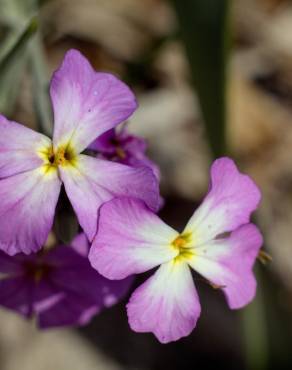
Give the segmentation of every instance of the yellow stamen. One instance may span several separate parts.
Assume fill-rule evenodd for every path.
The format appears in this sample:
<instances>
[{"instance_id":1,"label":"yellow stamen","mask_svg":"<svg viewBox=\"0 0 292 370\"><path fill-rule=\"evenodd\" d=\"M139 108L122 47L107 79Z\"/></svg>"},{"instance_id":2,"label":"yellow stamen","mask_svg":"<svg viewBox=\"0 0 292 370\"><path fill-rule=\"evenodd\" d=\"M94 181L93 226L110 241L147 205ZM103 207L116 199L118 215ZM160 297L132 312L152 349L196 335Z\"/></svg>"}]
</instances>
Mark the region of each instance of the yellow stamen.
<instances>
[{"instance_id":1,"label":"yellow stamen","mask_svg":"<svg viewBox=\"0 0 292 370\"><path fill-rule=\"evenodd\" d=\"M179 249L184 248L187 242L186 238L180 235L172 242L174 243L172 243L175 248Z\"/></svg>"},{"instance_id":2,"label":"yellow stamen","mask_svg":"<svg viewBox=\"0 0 292 370\"><path fill-rule=\"evenodd\" d=\"M52 166L53 165L57 166L74 165L75 161L76 161L77 157L73 149L70 145L65 145L67 146L62 146L58 147L53 156L51 159Z\"/></svg>"},{"instance_id":3,"label":"yellow stamen","mask_svg":"<svg viewBox=\"0 0 292 370\"><path fill-rule=\"evenodd\" d=\"M212 288L216 290L225 288L226 286L225 285L221 285L215 284L211 282L209 282L209 284Z\"/></svg>"},{"instance_id":4,"label":"yellow stamen","mask_svg":"<svg viewBox=\"0 0 292 370\"><path fill-rule=\"evenodd\" d=\"M181 234L172 242L172 246L179 252L177 256L175 257L174 262L176 262L189 259L193 257L194 253L192 248L190 248L191 235L189 234Z\"/></svg>"},{"instance_id":5,"label":"yellow stamen","mask_svg":"<svg viewBox=\"0 0 292 370\"><path fill-rule=\"evenodd\" d=\"M267 263L272 261L272 256L270 255L266 252L262 250L260 250L258 254L257 258L261 263L265 265L266 263L267 265Z\"/></svg>"},{"instance_id":6,"label":"yellow stamen","mask_svg":"<svg viewBox=\"0 0 292 370\"><path fill-rule=\"evenodd\" d=\"M51 146L42 148L38 152L39 156L44 160L43 169L45 174L51 173L53 171L57 170L58 166L75 166L78 158L70 143L66 145L62 145L55 149Z\"/></svg>"}]
</instances>

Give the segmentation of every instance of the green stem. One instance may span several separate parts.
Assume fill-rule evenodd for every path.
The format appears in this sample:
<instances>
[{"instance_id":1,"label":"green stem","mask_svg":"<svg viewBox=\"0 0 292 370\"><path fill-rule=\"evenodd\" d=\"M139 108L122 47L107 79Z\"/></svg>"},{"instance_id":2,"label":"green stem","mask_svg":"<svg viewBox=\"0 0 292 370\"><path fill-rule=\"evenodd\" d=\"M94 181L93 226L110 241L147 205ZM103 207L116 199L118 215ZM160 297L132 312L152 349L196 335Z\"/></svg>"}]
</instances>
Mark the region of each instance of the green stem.
<instances>
[{"instance_id":1,"label":"green stem","mask_svg":"<svg viewBox=\"0 0 292 370\"><path fill-rule=\"evenodd\" d=\"M247 369L252 370L263 370L268 368L268 352L269 354L268 344L267 319L265 313L264 293L262 288L260 271L257 271L257 280L258 284L257 295L253 302L246 308L242 312L242 320L243 336Z\"/></svg>"}]
</instances>

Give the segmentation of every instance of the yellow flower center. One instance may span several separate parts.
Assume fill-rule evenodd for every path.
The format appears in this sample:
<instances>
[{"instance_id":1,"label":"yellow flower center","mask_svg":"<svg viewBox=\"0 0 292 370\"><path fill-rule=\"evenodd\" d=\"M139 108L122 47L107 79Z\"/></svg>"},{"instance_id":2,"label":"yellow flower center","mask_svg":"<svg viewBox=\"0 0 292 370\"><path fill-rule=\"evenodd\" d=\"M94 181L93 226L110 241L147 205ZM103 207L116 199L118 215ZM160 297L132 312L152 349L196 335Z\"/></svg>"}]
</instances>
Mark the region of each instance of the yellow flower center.
<instances>
[{"instance_id":1,"label":"yellow flower center","mask_svg":"<svg viewBox=\"0 0 292 370\"><path fill-rule=\"evenodd\" d=\"M191 234L181 234L172 242L172 246L180 253L175 257L174 262L184 261L192 258L194 254L192 249L190 245L191 239Z\"/></svg>"},{"instance_id":2,"label":"yellow flower center","mask_svg":"<svg viewBox=\"0 0 292 370\"><path fill-rule=\"evenodd\" d=\"M50 170L55 170L60 166L66 166L70 165L73 166L76 164L77 160L77 155L76 155L74 150L69 144L65 145L62 145L57 148L54 150L53 146L51 146L41 149L39 152L40 157L44 160L44 164L43 166L45 173L50 172L52 171Z\"/></svg>"},{"instance_id":3,"label":"yellow flower center","mask_svg":"<svg viewBox=\"0 0 292 370\"><path fill-rule=\"evenodd\" d=\"M76 158L76 156L73 149L68 145L68 146L60 146L54 154L53 149L52 147L51 152L49 155L48 159L52 166L64 166L70 164L74 164L72 163Z\"/></svg>"}]
</instances>

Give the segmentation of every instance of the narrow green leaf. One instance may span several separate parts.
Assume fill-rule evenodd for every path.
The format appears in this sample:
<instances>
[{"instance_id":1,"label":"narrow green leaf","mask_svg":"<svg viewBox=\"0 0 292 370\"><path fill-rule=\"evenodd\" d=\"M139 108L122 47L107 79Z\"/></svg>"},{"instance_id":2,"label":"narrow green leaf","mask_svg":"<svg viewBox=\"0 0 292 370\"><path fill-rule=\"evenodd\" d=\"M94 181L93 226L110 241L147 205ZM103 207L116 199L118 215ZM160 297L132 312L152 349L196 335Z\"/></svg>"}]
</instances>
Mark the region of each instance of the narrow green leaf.
<instances>
[{"instance_id":1,"label":"narrow green leaf","mask_svg":"<svg viewBox=\"0 0 292 370\"><path fill-rule=\"evenodd\" d=\"M226 119L226 68L228 56L229 33L228 30L228 19L230 0L172 0L179 22L181 36L185 46L191 69L193 81L198 95L210 145L215 157L223 156L227 152L225 135Z\"/></svg>"},{"instance_id":2,"label":"narrow green leaf","mask_svg":"<svg viewBox=\"0 0 292 370\"><path fill-rule=\"evenodd\" d=\"M251 304L244 309L241 314L242 319L243 339L245 354L247 368L251 370L262 370L267 369L269 359L268 352L269 344L268 337L267 320L265 308L265 302L263 288L261 283L263 282L260 268L257 271L257 278L258 284L257 295Z\"/></svg>"},{"instance_id":3,"label":"narrow green leaf","mask_svg":"<svg viewBox=\"0 0 292 370\"><path fill-rule=\"evenodd\" d=\"M15 42L7 53L1 58L0 63L0 74L4 73L6 69L10 67L10 66L16 58L20 57L28 42L31 38L36 32L38 27L38 24L37 17L33 17L28 24L17 40Z\"/></svg>"},{"instance_id":4,"label":"narrow green leaf","mask_svg":"<svg viewBox=\"0 0 292 370\"><path fill-rule=\"evenodd\" d=\"M35 92L33 96L34 100L35 111L37 116L38 125L38 129L43 133L49 136L53 135L52 134L52 114L51 105L49 97L48 78L48 74L46 61L44 56L43 47L40 35L38 33L31 44L29 57L30 63L29 62L33 83L33 88Z\"/></svg>"},{"instance_id":5,"label":"narrow green leaf","mask_svg":"<svg viewBox=\"0 0 292 370\"><path fill-rule=\"evenodd\" d=\"M32 18L32 19L22 33L18 36L14 42L2 56L0 59L0 112L8 115L12 113L15 101L19 91L19 86L24 68L26 64L28 52L27 45L32 36L36 32L37 26L37 22L36 18Z\"/></svg>"}]
</instances>

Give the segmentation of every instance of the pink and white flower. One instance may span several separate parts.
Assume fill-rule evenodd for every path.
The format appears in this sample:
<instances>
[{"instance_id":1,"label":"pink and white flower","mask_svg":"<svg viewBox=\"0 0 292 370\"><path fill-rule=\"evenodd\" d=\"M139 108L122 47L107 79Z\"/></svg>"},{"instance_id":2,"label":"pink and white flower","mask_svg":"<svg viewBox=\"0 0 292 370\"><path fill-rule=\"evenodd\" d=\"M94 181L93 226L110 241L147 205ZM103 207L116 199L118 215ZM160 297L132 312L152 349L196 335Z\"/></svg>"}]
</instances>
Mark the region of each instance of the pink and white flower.
<instances>
[{"instance_id":1,"label":"pink and white flower","mask_svg":"<svg viewBox=\"0 0 292 370\"><path fill-rule=\"evenodd\" d=\"M221 157L212 164L210 189L203 202L190 219L182 233L177 232L162 221L140 200L127 198L119 198L111 200L101 207L99 223L99 231L94 240L89 255L90 263L99 273L110 279L122 279L132 274L141 273L158 266L156 272L143 284L134 291L127 306L127 311L130 325L133 330L139 332L153 332L158 339L164 343L177 340L182 337L189 335L196 325L201 310L199 301L191 273L192 268L213 284L222 290L231 309L241 308L253 299L256 289L256 282L252 272L252 268L262 243L262 237L256 226L250 223L250 216L259 204L260 193L257 187L249 177L240 173L231 159Z\"/></svg>"},{"instance_id":2,"label":"pink and white flower","mask_svg":"<svg viewBox=\"0 0 292 370\"><path fill-rule=\"evenodd\" d=\"M0 249L11 255L21 252L27 254L38 251L44 243L52 226L56 206L62 183L88 239L92 240L96 232L98 212L99 207L105 202L118 195L138 197L147 203L150 208L157 210L160 200L157 180L149 168L135 168L81 154L96 138L125 120L133 113L137 106L134 95L125 84L111 74L95 72L85 57L76 50L70 50L66 55L60 68L54 73L50 87L50 93L54 114L54 131L52 140L45 136L15 122L10 121L0 114Z\"/></svg>"}]
</instances>

